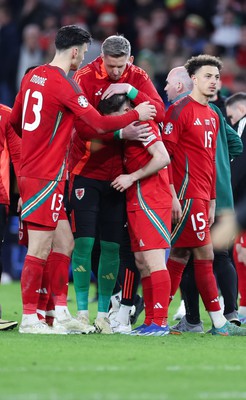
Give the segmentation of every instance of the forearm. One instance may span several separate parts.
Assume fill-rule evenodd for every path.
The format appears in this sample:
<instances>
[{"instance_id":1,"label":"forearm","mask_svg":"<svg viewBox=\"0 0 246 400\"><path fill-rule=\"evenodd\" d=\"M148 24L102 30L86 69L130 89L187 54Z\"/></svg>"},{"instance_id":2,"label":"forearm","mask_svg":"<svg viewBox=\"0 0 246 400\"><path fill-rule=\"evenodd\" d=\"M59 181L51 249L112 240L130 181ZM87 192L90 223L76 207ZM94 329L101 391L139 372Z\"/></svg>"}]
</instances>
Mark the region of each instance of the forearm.
<instances>
[{"instance_id":1,"label":"forearm","mask_svg":"<svg viewBox=\"0 0 246 400\"><path fill-rule=\"evenodd\" d=\"M85 123L89 125L93 125L93 127L97 132L101 134L118 130L122 128L139 119L139 115L136 110L132 110L122 115L118 116L101 116L95 109L91 108L88 112L82 115L81 118Z\"/></svg>"},{"instance_id":2,"label":"forearm","mask_svg":"<svg viewBox=\"0 0 246 400\"><path fill-rule=\"evenodd\" d=\"M158 154L159 155L154 155L151 159L145 166L134 172L130 174L134 182L141 179L145 178L156 173L161 169L165 167L168 163L168 160L166 160Z\"/></svg>"},{"instance_id":3,"label":"forearm","mask_svg":"<svg viewBox=\"0 0 246 400\"><path fill-rule=\"evenodd\" d=\"M132 88L136 90L130 91L128 95L130 99L134 102L135 106L145 101L150 101L150 103L154 105L156 108L157 113L154 119L156 123L160 123L164 121L165 113L165 107L163 102L161 98L158 94L156 90L152 85L146 84L146 87L144 91L138 90L136 88ZM132 97L131 95L132 92Z\"/></svg>"}]
</instances>

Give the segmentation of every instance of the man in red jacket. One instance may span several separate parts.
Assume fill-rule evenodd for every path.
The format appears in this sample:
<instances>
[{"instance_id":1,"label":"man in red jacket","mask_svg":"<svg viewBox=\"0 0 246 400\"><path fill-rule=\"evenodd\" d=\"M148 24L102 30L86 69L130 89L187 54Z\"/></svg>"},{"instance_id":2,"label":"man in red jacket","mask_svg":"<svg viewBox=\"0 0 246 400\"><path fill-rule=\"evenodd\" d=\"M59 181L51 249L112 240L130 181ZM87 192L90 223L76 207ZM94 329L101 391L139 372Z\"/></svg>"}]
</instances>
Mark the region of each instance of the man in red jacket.
<instances>
[{"instance_id":1,"label":"man in red jacket","mask_svg":"<svg viewBox=\"0 0 246 400\"><path fill-rule=\"evenodd\" d=\"M4 233L7 222L8 213L10 202L9 188L10 182L10 157L13 164L16 176L18 175L19 162L20 158L20 153L21 139L17 136L9 123L9 119L11 112L10 108L0 103L0 279L1 281L2 267L2 262L1 258L2 246L4 237ZM12 329L17 326L17 321L7 321L1 319L1 306L0 308L0 330L5 330Z\"/></svg>"},{"instance_id":2,"label":"man in red jacket","mask_svg":"<svg viewBox=\"0 0 246 400\"><path fill-rule=\"evenodd\" d=\"M95 323L97 331L103 333L112 333L107 315L111 295L115 285L119 267L119 250L123 228L125 221L125 207L124 194L115 192L110 183L123 172L122 155L122 146L119 140L109 142L105 140L81 140L78 134L75 134L70 154L69 167L70 172L72 220L75 244L72 260L73 275L78 309L78 318L85 322L89 323L88 303L88 296L91 272L91 255L97 233L99 231L101 251L98 274L98 313ZM135 105L147 100L156 107L157 113L154 121L158 123L163 121L165 111L163 102L145 71L132 64L131 49L129 41L122 36L109 36L103 43L101 56L75 73L74 78L82 89L89 102L96 108L103 97L108 97L115 93L126 93ZM126 289L121 291L126 294L124 307L129 320L129 313L131 309L133 293L136 292L135 266L131 266L125 274L124 285L128 285ZM147 126L137 126L133 123L122 130L115 132L116 137L122 138L137 129L148 130ZM79 133L86 133L87 127L80 122ZM122 320L122 324L127 324L127 320Z\"/></svg>"}]
</instances>

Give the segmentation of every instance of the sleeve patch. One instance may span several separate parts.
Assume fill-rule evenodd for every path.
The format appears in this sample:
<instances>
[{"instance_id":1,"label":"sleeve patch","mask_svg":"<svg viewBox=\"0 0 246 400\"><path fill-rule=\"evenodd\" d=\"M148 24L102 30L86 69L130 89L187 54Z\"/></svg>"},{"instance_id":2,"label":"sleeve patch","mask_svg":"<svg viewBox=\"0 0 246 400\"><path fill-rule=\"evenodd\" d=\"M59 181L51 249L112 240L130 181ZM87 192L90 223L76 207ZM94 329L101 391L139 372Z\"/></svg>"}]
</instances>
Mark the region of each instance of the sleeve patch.
<instances>
[{"instance_id":1,"label":"sleeve patch","mask_svg":"<svg viewBox=\"0 0 246 400\"><path fill-rule=\"evenodd\" d=\"M170 135L173 130L173 124L170 122L168 122L165 127L164 130L164 134L169 135Z\"/></svg>"},{"instance_id":2,"label":"sleeve patch","mask_svg":"<svg viewBox=\"0 0 246 400\"><path fill-rule=\"evenodd\" d=\"M81 107L86 108L88 107L88 103L89 104L87 99L83 96L79 96L78 98L78 102Z\"/></svg>"}]
</instances>

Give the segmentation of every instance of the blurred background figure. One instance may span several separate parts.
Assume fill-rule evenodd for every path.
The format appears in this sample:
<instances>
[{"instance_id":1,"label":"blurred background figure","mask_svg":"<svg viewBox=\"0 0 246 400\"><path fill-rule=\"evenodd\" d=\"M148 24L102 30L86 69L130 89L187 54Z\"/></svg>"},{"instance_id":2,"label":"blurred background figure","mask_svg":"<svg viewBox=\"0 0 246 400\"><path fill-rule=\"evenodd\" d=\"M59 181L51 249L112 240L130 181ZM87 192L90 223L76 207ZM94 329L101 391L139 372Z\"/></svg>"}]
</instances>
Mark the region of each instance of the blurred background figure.
<instances>
[{"instance_id":1,"label":"blurred background figure","mask_svg":"<svg viewBox=\"0 0 246 400\"><path fill-rule=\"evenodd\" d=\"M17 80L16 82L17 86L17 90L19 90L21 81L24 75L26 70L30 67L42 64L43 62L43 54L40 45L41 34L39 26L36 24L31 24L24 27L23 33L23 41L20 50L18 64Z\"/></svg>"},{"instance_id":2,"label":"blurred background figure","mask_svg":"<svg viewBox=\"0 0 246 400\"><path fill-rule=\"evenodd\" d=\"M15 78L17 71L17 65L16 61L18 57L19 45L19 35L17 25L13 19L11 13L10 8L6 5L0 5L0 57L1 61L0 66L0 103L10 106L12 107L16 92L15 83Z\"/></svg>"}]
</instances>

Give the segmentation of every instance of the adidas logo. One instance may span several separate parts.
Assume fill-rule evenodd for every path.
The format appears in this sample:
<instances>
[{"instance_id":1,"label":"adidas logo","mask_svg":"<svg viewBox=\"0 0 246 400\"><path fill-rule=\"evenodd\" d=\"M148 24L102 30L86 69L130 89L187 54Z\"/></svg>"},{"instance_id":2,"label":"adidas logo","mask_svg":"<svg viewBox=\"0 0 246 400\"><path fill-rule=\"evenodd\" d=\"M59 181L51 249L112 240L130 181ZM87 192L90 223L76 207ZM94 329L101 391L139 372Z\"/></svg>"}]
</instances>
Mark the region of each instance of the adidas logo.
<instances>
[{"instance_id":1,"label":"adidas logo","mask_svg":"<svg viewBox=\"0 0 246 400\"><path fill-rule=\"evenodd\" d=\"M36 293L43 294L48 294L47 289L46 288L42 288L37 290L36 289Z\"/></svg>"},{"instance_id":2,"label":"adidas logo","mask_svg":"<svg viewBox=\"0 0 246 400\"><path fill-rule=\"evenodd\" d=\"M159 309L157 308L161 309L164 307L158 302L154 305L154 309Z\"/></svg>"},{"instance_id":3,"label":"adidas logo","mask_svg":"<svg viewBox=\"0 0 246 400\"><path fill-rule=\"evenodd\" d=\"M199 118L198 117L194 123L194 125L202 125L202 124Z\"/></svg>"},{"instance_id":4,"label":"adidas logo","mask_svg":"<svg viewBox=\"0 0 246 400\"><path fill-rule=\"evenodd\" d=\"M142 239L140 239L139 243L139 247L144 247L145 245Z\"/></svg>"},{"instance_id":5,"label":"adidas logo","mask_svg":"<svg viewBox=\"0 0 246 400\"><path fill-rule=\"evenodd\" d=\"M103 275L102 278L105 279L110 280L114 280L115 278L113 274L114 273L109 273L111 274Z\"/></svg>"},{"instance_id":6,"label":"adidas logo","mask_svg":"<svg viewBox=\"0 0 246 400\"><path fill-rule=\"evenodd\" d=\"M212 300L211 299L211 303L215 303L219 302L219 297L216 298Z\"/></svg>"},{"instance_id":7,"label":"adidas logo","mask_svg":"<svg viewBox=\"0 0 246 400\"><path fill-rule=\"evenodd\" d=\"M86 269L81 265L79 266L73 270L75 271L73 272L86 272Z\"/></svg>"},{"instance_id":8,"label":"adidas logo","mask_svg":"<svg viewBox=\"0 0 246 400\"><path fill-rule=\"evenodd\" d=\"M101 96L102 94L102 88L97 92L96 91L95 96Z\"/></svg>"}]
</instances>

